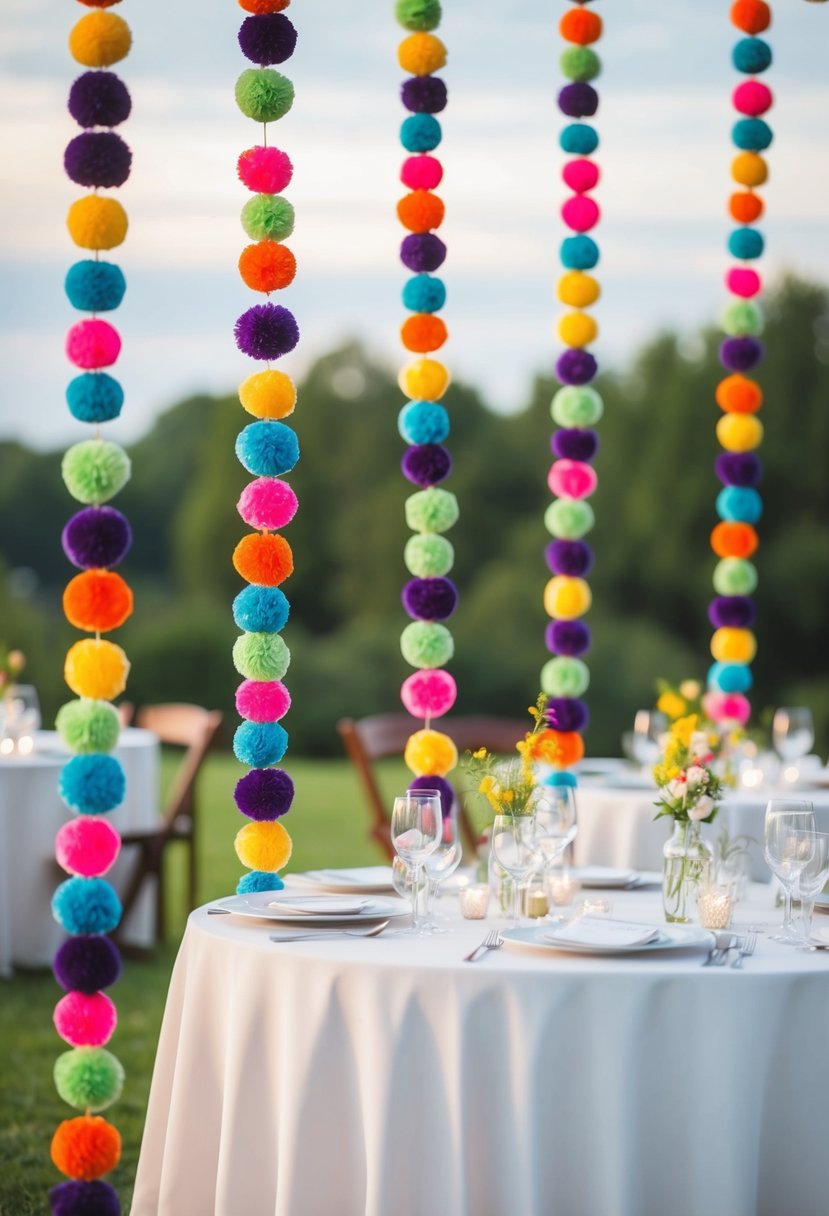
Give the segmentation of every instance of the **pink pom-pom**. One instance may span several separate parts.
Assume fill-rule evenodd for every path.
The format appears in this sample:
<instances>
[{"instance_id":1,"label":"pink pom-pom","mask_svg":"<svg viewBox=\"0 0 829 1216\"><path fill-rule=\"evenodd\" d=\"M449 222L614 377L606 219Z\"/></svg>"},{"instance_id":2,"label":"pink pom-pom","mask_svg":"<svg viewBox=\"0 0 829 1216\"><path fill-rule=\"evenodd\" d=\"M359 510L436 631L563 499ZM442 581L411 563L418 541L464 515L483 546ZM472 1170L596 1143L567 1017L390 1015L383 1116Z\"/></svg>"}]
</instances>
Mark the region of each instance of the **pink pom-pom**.
<instances>
[{"instance_id":1,"label":"pink pom-pom","mask_svg":"<svg viewBox=\"0 0 829 1216\"><path fill-rule=\"evenodd\" d=\"M90 1046L97 1047L105 1045L111 1037L117 1025L117 1012L113 1001L103 992L87 994L71 990L55 1006L53 1019L56 1030L62 1039L74 1047Z\"/></svg>"},{"instance_id":2,"label":"pink pom-pom","mask_svg":"<svg viewBox=\"0 0 829 1216\"><path fill-rule=\"evenodd\" d=\"M561 459L553 462L548 475L548 485L551 493L558 497L577 499L586 498L593 494L597 486L598 480L596 472L589 464L568 459Z\"/></svg>"},{"instance_id":3,"label":"pink pom-pom","mask_svg":"<svg viewBox=\"0 0 829 1216\"><path fill-rule=\"evenodd\" d=\"M298 507L297 497L290 485L280 479L263 477L251 482L243 491L237 503L237 510L244 521L250 526L256 529L272 530L284 527L293 519Z\"/></svg>"},{"instance_id":4,"label":"pink pom-pom","mask_svg":"<svg viewBox=\"0 0 829 1216\"><path fill-rule=\"evenodd\" d=\"M293 166L287 154L275 147L254 146L240 154L237 164L238 177L247 188L256 193L273 194L281 192L291 181Z\"/></svg>"},{"instance_id":5,"label":"pink pom-pom","mask_svg":"<svg viewBox=\"0 0 829 1216\"><path fill-rule=\"evenodd\" d=\"M733 267L726 274L726 286L732 294L745 298L750 298L758 294L761 289L761 280L757 272L751 269L737 267Z\"/></svg>"},{"instance_id":6,"label":"pink pom-pom","mask_svg":"<svg viewBox=\"0 0 829 1216\"><path fill-rule=\"evenodd\" d=\"M291 698L288 690L280 681L263 681L245 680L238 687L236 693L236 708L239 715L250 721L264 723L278 721L287 713L291 705Z\"/></svg>"},{"instance_id":7,"label":"pink pom-pom","mask_svg":"<svg viewBox=\"0 0 829 1216\"><path fill-rule=\"evenodd\" d=\"M595 187L599 179L599 168L594 162L585 158L578 158L569 161L563 166L562 175L565 184L577 194L582 194Z\"/></svg>"},{"instance_id":8,"label":"pink pom-pom","mask_svg":"<svg viewBox=\"0 0 829 1216\"><path fill-rule=\"evenodd\" d=\"M402 167L400 177L402 182L411 190L432 190L440 184L443 176L443 169L439 159L426 155L418 155L407 158Z\"/></svg>"},{"instance_id":9,"label":"pink pom-pom","mask_svg":"<svg viewBox=\"0 0 829 1216\"><path fill-rule=\"evenodd\" d=\"M771 107L773 103L773 95L768 86L756 80L747 80L735 89L732 96L733 106L741 113L754 117L766 113Z\"/></svg>"},{"instance_id":10,"label":"pink pom-pom","mask_svg":"<svg viewBox=\"0 0 829 1216\"><path fill-rule=\"evenodd\" d=\"M86 878L99 877L108 871L119 855L121 844L120 834L104 819L97 816L81 816L63 823L55 838L55 851L58 864L70 874Z\"/></svg>"},{"instance_id":11,"label":"pink pom-pom","mask_svg":"<svg viewBox=\"0 0 829 1216\"><path fill-rule=\"evenodd\" d=\"M401 700L407 711L416 718L430 719L440 717L449 711L455 703L457 692L456 682L449 672L440 669L417 671L405 680L401 688Z\"/></svg>"},{"instance_id":12,"label":"pink pom-pom","mask_svg":"<svg viewBox=\"0 0 829 1216\"><path fill-rule=\"evenodd\" d=\"M595 200L585 195L578 195L567 200L562 206L561 213L564 223L572 230L578 232L585 232L593 228L598 221L600 216L599 208Z\"/></svg>"},{"instance_id":13,"label":"pink pom-pom","mask_svg":"<svg viewBox=\"0 0 829 1216\"><path fill-rule=\"evenodd\" d=\"M110 366L116 362L121 349L121 340L117 331L108 322L98 319L80 321L69 329L66 341L66 353L70 361L79 368L86 370L94 370Z\"/></svg>"}]
</instances>

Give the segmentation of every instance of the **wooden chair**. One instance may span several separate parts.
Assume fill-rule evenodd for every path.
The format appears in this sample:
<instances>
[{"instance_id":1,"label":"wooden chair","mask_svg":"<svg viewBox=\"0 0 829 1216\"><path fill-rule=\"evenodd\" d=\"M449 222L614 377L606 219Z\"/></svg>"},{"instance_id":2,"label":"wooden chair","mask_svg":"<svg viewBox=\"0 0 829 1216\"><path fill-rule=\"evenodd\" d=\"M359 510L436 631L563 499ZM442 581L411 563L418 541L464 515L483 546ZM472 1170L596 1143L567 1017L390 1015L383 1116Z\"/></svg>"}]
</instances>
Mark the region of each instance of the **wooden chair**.
<instances>
[{"instance_id":1,"label":"wooden chair","mask_svg":"<svg viewBox=\"0 0 829 1216\"><path fill-rule=\"evenodd\" d=\"M153 731L163 744L185 749L183 760L175 776L160 823L156 828L122 834L122 850L136 849L138 854L122 896L122 925L126 922L146 882L151 879L155 882L155 941L164 938L165 912L163 866L165 849L173 841L184 841L188 848L188 904L191 911L196 905L196 825L197 821L196 782L205 757L215 741L224 716L218 711L209 711L191 704L165 704L141 708L136 717L136 726Z\"/></svg>"},{"instance_id":2,"label":"wooden chair","mask_svg":"<svg viewBox=\"0 0 829 1216\"><path fill-rule=\"evenodd\" d=\"M360 720L344 719L338 722L337 728L350 759L355 766L368 803L371 819L368 836L377 842L391 860L395 856L390 836L388 811L372 763L383 758L402 755L407 739L415 728L411 717L401 714L370 716ZM514 755L516 743L526 735L528 727L525 721L488 716L441 718L437 728L451 737L461 753L484 746L492 752ZM474 850L477 838L462 798L456 789L459 805L459 821L467 846Z\"/></svg>"}]
</instances>

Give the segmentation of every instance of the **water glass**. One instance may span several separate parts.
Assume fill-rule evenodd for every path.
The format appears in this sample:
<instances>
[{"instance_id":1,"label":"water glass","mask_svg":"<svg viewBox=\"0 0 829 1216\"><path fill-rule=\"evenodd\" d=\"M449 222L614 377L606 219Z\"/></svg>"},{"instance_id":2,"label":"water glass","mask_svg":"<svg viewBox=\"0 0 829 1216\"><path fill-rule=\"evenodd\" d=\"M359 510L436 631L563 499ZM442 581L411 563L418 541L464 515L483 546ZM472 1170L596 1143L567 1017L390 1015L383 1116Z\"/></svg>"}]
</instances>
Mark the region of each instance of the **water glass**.
<instances>
[{"instance_id":1,"label":"water glass","mask_svg":"<svg viewBox=\"0 0 829 1216\"><path fill-rule=\"evenodd\" d=\"M633 758L642 768L649 769L658 761L661 753L660 737L667 729L668 723L666 715L658 711L642 709L635 714L633 736L630 742Z\"/></svg>"},{"instance_id":2,"label":"water glass","mask_svg":"<svg viewBox=\"0 0 829 1216\"><path fill-rule=\"evenodd\" d=\"M394 798L391 822L391 841L396 852L411 872L412 933L419 935L426 931L419 915L418 900L423 863L438 846L442 838L443 824L440 795L437 790L409 790L405 795Z\"/></svg>"},{"instance_id":3,"label":"water glass","mask_svg":"<svg viewBox=\"0 0 829 1216\"><path fill-rule=\"evenodd\" d=\"M813 805L809 802L780 799L773 799L768 803L765 814L764 839L764 857L772 872L779 880L784 889L785 901L784 921L778 933L772 935L772 939L796 945L800 940L792 919L792 897L801 871L811 856L806 842L815 840L816 829Z\"/></svg>"},{"instance_id":4,"label":"water glass","mask_svg":"<svg viewBox=\"0 0 829 1216\"><path fill-rule=\"evenodd\" d=\"M569 786L544 786L534 804L537 846L543 860L545 874L550 872L555 863L563 856L568 846L577 836L577 810L575 789Z\"/></svg>"},{"instance_id":5,"label":"water glass","mask_svg":"<svg viewBox=\"0 0 829 1216\"><path fill-rule=\"evenodd\" d=\"M812 921L816 896L822 892L829 877L829 833L806 833L801 843L808 856L798 876L796 893L800 900L800 914L801 944L798 948L805 952L815 951L815 947L811 943Z\"/></svg>"},{"instance_id":6,"label":"water glass","mask_svg":"<svg viewBox=\"0 0 829 1216\"><path fill-rule=\"evenodd\" d=\"M451 814L444 817L441 838L435 850L429 854L424 863L426 886L426 927L433 932L444 932L445 930L437 924L434 907L439 885L456 871L461 862L463 849L458 829L457 817Z\"/></svg>"},{"instance_id":7,"label":"water glass","mask_svg":"<svg viewBox=\"0 0 829 1216\"><path fill-rule=\"evenodd\" d=\"M784 763L793 763L810 753L815 738L813 721L811 711L805 707L784 707L777 710L773 716L772 731L774 747Z\"/></svg>"},{"instance_id":8,"label":"water glass","mask_svg":"<svg viewBox=\"0 0 829 1216\"><path fill-rule=\"evenodd\" d=\"M31 736L41 727L41 713L37 691L33 685L11 685L2 701L3 710L2 735L7 746L2 749L5 754L15 750L32 750ZM19 745L28 738L28 749Z\"/></svg>"},{"instance_id":9,"label":"water glass","mask_svg":"<svg viewBox=\"0 0 829 1216\"><path fill-rule=\"evenodd\" d=\"M527 878L538 865L540 860L534 819L532 815L517 816L507 815L496 815L492 831L492 850L495 860L509 875L512 880L512 894L510 910L510 925L515 928L518 922L518 885Z\"/></svg>"}]
</instances>

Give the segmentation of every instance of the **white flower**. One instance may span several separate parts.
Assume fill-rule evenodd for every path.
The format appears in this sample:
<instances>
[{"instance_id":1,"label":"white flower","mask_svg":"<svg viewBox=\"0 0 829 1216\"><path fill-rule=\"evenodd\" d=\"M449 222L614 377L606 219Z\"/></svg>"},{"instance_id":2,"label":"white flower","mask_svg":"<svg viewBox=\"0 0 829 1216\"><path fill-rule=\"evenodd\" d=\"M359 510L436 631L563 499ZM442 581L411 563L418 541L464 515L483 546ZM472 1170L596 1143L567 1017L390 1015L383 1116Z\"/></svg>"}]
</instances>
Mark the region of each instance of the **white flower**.
<instances>
[{"instance_id":1,"label":"white flower","mask_svg":"<svg viewBox=\"0 0 829 1216\"><path fill-rule=\"evenodd\" d=\"M685 782L674 778L663 787L668 800L682 799L686 793L687 787Z\"/></svg>"},{"instance_id":2,"label":"white flower","mask_svg":"<svg viewBox=\"0 0 829 1216\"><path fill-rule=\"evenodd\" d=\"M694 820L701 820L707 818L713 809L715 804L711 797L704 795L696 801L696 803L688 809L689 817Z\"/></svg>"},{"instance_id":3,"label":"white flower","mask_svg":"<svg viewBox=\"0 0 829 1216\"><path fill-rule=\"evenodd\" d=\"M692 788L706 785L708 776L707 771L704 767L697 765L692 765L687 770L686 774L688 787Z\"/></svg>"},{"instance_id":4,"label":"white flower","mask_svg":"<svg viewBox=\"0 0 829 1216\"><path fill-rule=\"evenodd\" d=\"M695 731L691 736L689 748L692 754L697 755L704 755L708 753L709 749L708 734L704 731Z\"/></svg>"}]
</instances>

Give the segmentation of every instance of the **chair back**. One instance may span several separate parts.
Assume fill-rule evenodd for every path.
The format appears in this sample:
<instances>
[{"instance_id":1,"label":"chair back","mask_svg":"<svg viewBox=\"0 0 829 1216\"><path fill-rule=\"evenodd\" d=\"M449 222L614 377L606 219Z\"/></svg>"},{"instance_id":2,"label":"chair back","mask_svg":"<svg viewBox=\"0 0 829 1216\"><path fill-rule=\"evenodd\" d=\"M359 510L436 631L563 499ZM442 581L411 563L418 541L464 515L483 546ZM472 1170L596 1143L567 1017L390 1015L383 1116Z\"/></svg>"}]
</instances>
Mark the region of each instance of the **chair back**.
<instances>
[{"instance_id":1,"label":"chair back","mask_svg":"<svg viewBox=\"0 0 829 1216\"><path fill-rule=\"evenodd\" d=\"M180 818L193 815L195 786L199 771L207 754L213 745L223 719L221 711L209 711L199 706L182 703L172 703L142 707L136 716L136 726L154 732L163 744L186 748L185 755L173 781L163 814L165 826L169 832Z\"/></svg>"}]
</instances>

